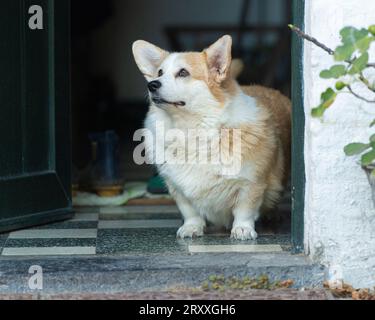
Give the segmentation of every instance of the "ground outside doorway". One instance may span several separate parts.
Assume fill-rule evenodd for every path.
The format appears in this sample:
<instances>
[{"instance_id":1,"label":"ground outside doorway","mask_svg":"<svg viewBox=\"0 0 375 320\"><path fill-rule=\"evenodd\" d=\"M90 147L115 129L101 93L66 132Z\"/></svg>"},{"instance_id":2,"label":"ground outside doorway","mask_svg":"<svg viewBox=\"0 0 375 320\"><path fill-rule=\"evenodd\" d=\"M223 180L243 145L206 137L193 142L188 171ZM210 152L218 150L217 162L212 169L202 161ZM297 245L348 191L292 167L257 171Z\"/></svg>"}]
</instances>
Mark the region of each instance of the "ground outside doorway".
<instances>
[{"instance_id":1,"label":"ground outside doorway","mask_svg":"<svg viewBox=\"0 0 375 320\"><path fill-rule=\"evenodd\" d=\"M274 229L268 224L259 223L260 235L259 240L242 242L230 239L227 233L211 233L200 239L188 240L176 240L176 232L182 221L176 205L143 206L135 205L110 208L77 208L74 218L70 220L0 235L1 262L0 267L0 298L18 297L28 299L170 299L178 298L193 299L323 299L330 298L323 289L324 269L314 264L305 255L291 255L290 234L282 232L282 224L278 223L278 229ZM40 266L43 271L43 290L31 290L29 286L30 270L31 266Z\"/></svg>"}]
</instances>

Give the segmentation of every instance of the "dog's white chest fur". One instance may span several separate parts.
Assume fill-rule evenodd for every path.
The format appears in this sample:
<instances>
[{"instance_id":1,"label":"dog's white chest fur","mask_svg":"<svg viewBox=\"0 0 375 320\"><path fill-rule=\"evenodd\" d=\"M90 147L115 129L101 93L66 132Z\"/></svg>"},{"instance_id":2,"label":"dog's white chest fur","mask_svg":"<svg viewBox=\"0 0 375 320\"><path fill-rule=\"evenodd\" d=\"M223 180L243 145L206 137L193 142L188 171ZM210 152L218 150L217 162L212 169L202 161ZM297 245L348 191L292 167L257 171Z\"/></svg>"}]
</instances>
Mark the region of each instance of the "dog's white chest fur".
<instances>
[{"instance_id":1,"label":"dog's white chest fur","mask_svg":"<svg viewBox=\"0 0 375 320\"><path fill-rule=\"evenodd\" d=\"M181 156L176 152L174 160L181 160L173 163L166 161L162 163L157 163L158 171L166 181L173 196L174 191L186 199L205 220L217 226L230 227L233 220L232 209L240 193L249 191L249 182L253 181L254 169L252 163L240 163L239 171L232 175L223 174L223 163L211 163L202 164L201 162L187 161L187 159L198 159L200 150L189 148L189 138L193 138L188 133L188 129L199 127L201 119L186 118L182 115L173 115L162 109L152 106L145 122L146 129L152 132L153 139L145 139L147 156L155 163L158 151L168 155L168 148L171 144L156 131L162 126L164 133L177 128L186 135L182 137L173 137L173 150L181 150ZM232 126L245 121L256 121L256 108L255 101L241 95L237 104L227 108L226 112L220 113L220 121L222 125ZM213 124L219 120L213 117L202 131L208 133L208 144L220 135L220 126ZM210 153L210 161L216 156L220 160L220 154Z\"/></svg>"}]
</instances>

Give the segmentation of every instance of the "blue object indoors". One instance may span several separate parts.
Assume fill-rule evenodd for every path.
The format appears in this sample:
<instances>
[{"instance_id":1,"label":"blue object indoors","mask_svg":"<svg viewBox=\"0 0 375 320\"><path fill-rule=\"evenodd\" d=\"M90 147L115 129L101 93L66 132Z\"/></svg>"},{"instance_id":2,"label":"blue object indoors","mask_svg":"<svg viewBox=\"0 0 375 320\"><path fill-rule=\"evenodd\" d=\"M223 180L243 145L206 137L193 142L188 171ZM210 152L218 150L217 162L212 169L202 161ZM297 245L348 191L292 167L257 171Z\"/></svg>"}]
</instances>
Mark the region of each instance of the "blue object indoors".
<instances>
[{"instance_id":1,"label":"blue object indoors","mask_svg":"<svg viewBox=\"0 0 375 320\"><path fill-rule=\"evenodd\" d=\"M118 166L118 156L119 138L114 131L108 131L101 133L93 133L89 134L89 138L93 146L93 162L91 170L91 174L92 183L96 185L117 185L121 183Z\"/></svg>"},{"instance_id":2,"label":"blue object indoors","mask_svg":"<svg viewBox=\"0 0 375 320\"><path fill-rule=\"evenodd\" d=\"M150 179L148 183L147 190L149 193L157 195L162 194L167 194L169 193L166 185L162 177L158 175L155 175L154 177Z\"/></svg>"}]
</instances>

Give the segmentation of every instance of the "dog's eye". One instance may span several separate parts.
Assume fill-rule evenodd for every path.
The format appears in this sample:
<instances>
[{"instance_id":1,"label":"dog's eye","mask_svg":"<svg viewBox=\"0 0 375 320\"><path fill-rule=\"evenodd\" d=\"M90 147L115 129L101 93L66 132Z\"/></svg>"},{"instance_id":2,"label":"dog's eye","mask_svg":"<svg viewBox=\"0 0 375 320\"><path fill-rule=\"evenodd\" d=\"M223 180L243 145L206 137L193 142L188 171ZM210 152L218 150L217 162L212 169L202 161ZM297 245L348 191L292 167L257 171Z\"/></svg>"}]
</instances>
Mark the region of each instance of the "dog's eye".
<instances>
[{"instance_id":1,"label":"dog's eye","mask_svg":"<svg viewBox=\"0 0 375 320\"><path fill-rule=\"evenodd\" d=\"M162 77L163 75L164 74L162 69L160 69L158 73L158 77Z\"/></svg>"},{"instance_id":2,"label":"dog's eye","mask_svg":"<svg viewBox=\"0 0 375 320\"><path fill-rule=\"evenodd\" d=\"M177 77L181 77L184 78L189 76L190 74L186 69L182 69L178 72Z\"/></svg>"}]
</instances>

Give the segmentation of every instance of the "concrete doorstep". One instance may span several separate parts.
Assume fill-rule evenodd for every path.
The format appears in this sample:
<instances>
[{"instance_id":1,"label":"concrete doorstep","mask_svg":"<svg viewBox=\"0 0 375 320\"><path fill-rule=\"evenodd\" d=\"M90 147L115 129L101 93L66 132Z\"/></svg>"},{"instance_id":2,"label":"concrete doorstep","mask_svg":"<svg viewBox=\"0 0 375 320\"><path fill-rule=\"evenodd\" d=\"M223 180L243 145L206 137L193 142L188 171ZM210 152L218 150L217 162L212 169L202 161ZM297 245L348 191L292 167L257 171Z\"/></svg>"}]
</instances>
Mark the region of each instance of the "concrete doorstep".
<instances>
[{"instance_id":1,"label":"concrete doorstep","mask_svg":"<svg viewBox=\"0 0 375 320\"><path fill-rule=\"evenodd\" d=\"M223 253L180 255L117 256L85 257L4 258L0 258L0 298L15 297L30 299L132 299L150 298L154 299L158 297L167 299L177 297L204 299L212 297L216 299L225 298L262 298L279 299L288 298L292 299L323 298L327 297L322 287L325 271L321 266L312 263L307 257L300 255L292 255L286 252L254 254ZM208 291L202 290L202 284L215 275L225 278L235 277L240 279L261 277L265 275L270 282L292 280L292 289L264 290L250 290L246 292L229 288L221 288L216 292L212 290ZM31 290L32 283L35 270L42 271L42 290Z\"/></svg>"}]
</instances>

